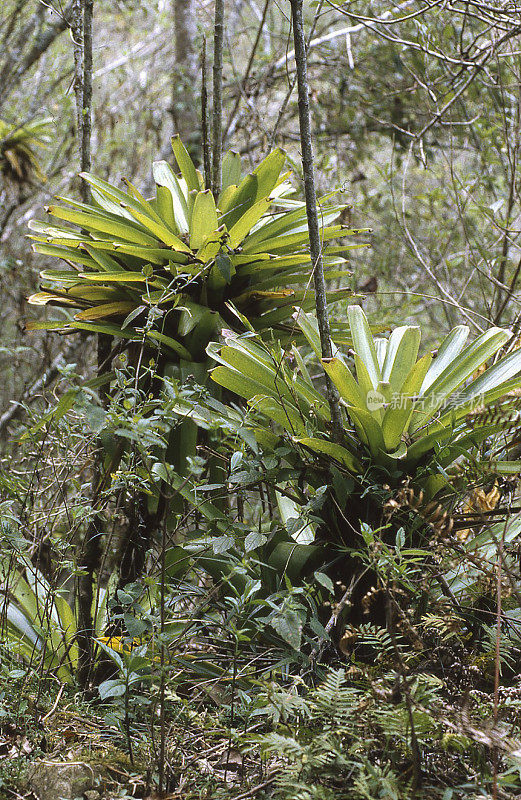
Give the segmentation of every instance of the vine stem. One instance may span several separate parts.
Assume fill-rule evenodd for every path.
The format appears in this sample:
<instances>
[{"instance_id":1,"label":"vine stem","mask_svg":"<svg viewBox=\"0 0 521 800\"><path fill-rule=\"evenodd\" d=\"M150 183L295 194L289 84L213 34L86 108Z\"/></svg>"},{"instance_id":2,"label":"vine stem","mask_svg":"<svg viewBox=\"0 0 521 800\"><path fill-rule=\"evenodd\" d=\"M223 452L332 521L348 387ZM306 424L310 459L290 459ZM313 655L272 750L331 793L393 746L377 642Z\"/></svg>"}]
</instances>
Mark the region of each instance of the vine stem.
<instances>
[{"instance_id":1,"label":"vine stem","mask_svg":"<svg viewBox=\"0 0 521 800\"><path fill-rule=\"evenodd\" d=\"M307 56L304 32L303 15L303 0L290 0L291 6L297 78L300 137L310 249L313 272L315 294L316 312L320 337L322 355L323 359L333 357L322 254L322 246L318 219L314 167L309 99L309 87L307 69ZM326 374L326 390L331 413L333 436L336 441L341 441L344 432L338 391Z\"/></svg>"}]
</instances>

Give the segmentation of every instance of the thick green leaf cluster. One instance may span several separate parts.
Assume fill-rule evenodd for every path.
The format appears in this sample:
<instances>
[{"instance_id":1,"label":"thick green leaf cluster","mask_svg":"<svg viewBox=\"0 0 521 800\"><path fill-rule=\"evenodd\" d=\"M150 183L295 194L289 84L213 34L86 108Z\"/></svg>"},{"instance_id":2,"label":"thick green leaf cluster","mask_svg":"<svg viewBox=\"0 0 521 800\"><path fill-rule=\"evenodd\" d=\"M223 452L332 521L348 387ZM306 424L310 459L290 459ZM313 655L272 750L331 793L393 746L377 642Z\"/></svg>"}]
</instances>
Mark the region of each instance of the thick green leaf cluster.
<instances>
[{"instance_id":1,"label":"thick green leaf cluster","mask_svg":"<svg viewBox=\"0 0 521 800\"><path fill-rule=\"evenodd\" d=\"M65 682L71 682L77 663L76 624L74 612L64 598L57 592L53 591L43 575L28 560L18 554L18 564L14 569L12 560L7 556L0 564L0 582L6 596L5 610L8 638L15 642L20 655L30 661L34 661L38 654L41 654L45 667L55 671L58 678ZM102 589L102 607L105 593Z\"/></svg>"},{"instance_id":2,"label":"thick green leaf cluster","mask_svg":"<svg viewBox=\"0 0 521 800\"><path fill-rule=\"evenodd\" d=\"M320 343L315 319L299 308L295 319L339 393L345 414L346 427L354 427L341 445L329 437L329 406L312 381L301 358L298 371L289 368L281 354L276 354L261 342L249 337L228 336L223 347L211 346L208 351L221 364L212 373L213 380L247 400L249 404L279 424L301 444L320 454L334 458L354 473L360 470L360 443L374 462L387 466L401 466L406 471L437 450L441 467L447 467L458 457L505 429L504 417L475 412L501 400L507 404L516 404L515 390L521 386L521 349L515 349L486 366L513 337L509 330L492 327L466 346L469 330L465 325L454 328L442 342L436 354L429 352L418 359L421 332L417 326L404 326L394 329L388 339L373 337L363 310L358 306L350 306L347 312L354 352L348 357L337 349L333 358L320 360ZM502 461L494 465L495 470L509 474L520 470L521 464ZM310 419L323 435L309 436Z\"/></svg>"},{"instance_id":3,"label":"thick green leaf cluster","mask_svg":"<svg viewBox=\"0 0 521 800\"><path fill-rule=\"evenodd\" d=\"M29 327L69 331L75 329L106 333L134 340L148 339L159 343L180 358L203 360L206 344L225 322L230 327L238 316L246 315L256 330L275 326L289 319L295 302L311 309L315 303L310 281L307 221L304 203L287 198L292 189L283 170L286 155L279 148L273 151L251 172L242 177L240 156L230 151L223 160L223 190L217 199L205 188L201 173L197 170L178 136L172 142L180 175L164 160L153 164L157 196L146 200L129 181L125 192L92 175L82 174L91 187L92 205L61 198L63 205L49 205L47 212L67 225L32 221L34 248L40 254L59 258L70 264L70 270L43 270L43 290L28 298L35 305L51 304L78 310L69 321L29 323ZM323 242L355 233L339 223L333 224L346 206L326 204L321 209ZM344 259L337 254L346 246L331 249L325 257L327 277L335 279L345 274ZM332 297L345 296L346 290L338 290Z\"/></svg>"},{"instance_id":4,"label":"thick green leaf cluster","mask_svg":"<svg viewBox=\"0 0 521 800\"><path fill-rule=\"evenodd\" d=\"M17 127L0 119L0 170L14 181L21 182L26 180L34 175L40 180L46 180L37 152L37 148L45 147L50 140L50 127L52 122L52 118L42 118Z\"/></svg>"}]
</instances>

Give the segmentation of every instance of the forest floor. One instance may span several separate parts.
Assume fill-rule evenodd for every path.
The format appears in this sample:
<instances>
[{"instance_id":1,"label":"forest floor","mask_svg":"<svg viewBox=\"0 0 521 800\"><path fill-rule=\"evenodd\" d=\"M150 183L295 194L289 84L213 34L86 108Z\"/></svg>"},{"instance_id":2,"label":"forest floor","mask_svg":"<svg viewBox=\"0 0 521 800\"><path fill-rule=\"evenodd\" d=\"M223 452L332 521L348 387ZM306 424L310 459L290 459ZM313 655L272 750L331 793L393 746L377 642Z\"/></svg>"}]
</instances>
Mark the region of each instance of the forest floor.
<instances>
[{"instance_id":1,"label":"forest floor","mask_svg":"<svg viewBox=\"0 0 521 800\"><path fill-rule=\"evenodd\" d=\"M156 718L157 730L152 732L148 721L133 718L129 732L132 738L130 745L111 709L97 701L86 702L69 687L42 686L19 679L0 690L0 800L54 800L62 799L105 800L112 798L155 798L161 796L171 798L260 798L274 781L274 767L266 764L257 753L242 753L233 745L234 731L226 726L225 714L210 712L176 715L178 719L167 721L165 749L164 795L157 794L157 767L160 745L159 724Z\"/></svg>"}]
</instances>

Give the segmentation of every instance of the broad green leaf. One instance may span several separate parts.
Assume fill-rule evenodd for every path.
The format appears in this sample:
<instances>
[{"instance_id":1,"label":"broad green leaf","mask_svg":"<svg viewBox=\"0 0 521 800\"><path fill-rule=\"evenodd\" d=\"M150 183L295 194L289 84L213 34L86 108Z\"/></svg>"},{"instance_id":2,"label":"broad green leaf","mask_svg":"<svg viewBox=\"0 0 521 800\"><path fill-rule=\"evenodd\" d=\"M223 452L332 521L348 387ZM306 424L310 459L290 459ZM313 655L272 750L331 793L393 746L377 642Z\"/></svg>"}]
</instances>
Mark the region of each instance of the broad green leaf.
<instances>
[{"instance_id":1,"label":"broad green leaf","mask_svg":"<svg viewBox=\"0 0 521 800\"><path fill-rule=\"evenodd\" d=\"M370 412L361 408L348 407L348 412L362 440L369 448L371 454L378 459L382 451L386 450L380 423Z\"/></svg>"},{"instance_id":2,"label":"broad green leaf","mask_svg":"<svg viewBox=\"0 0 521 800\"><path fill-rule=\"evenodd\" d=\"M256 200L268 197L277 184L278 179L286 161L286 154L281 148L276 148L254 169L253 173L257 179L257 189Z\"/></svg>"},{"instance_id":3,"label":"broad green leaf","mask_svg":"<svg viewBox=\"0 0 521 800\"><path fill-rule=\"evenodd\" d=\"M69 323L70 327L74 329L87 331L93 333L102 333L113 336L130 340L142 340L143 336L136 331L131 329L122 330L120 325L107 322L98 322L94 323L78 321L73 320Z\"/></svg>"},{"instance_id":4,"label":"broad green leaf","mask_svg":"<svg viewBox=\"0 0 521 800\"><path fill-rule=\"evenodd\" d=\"M181 252L190 252L190 248L163 223L150 218L145 214L138 211L132 208L128 208L137 221L152 234L170 247Z\"/></svg>"},{"instance_id":5,"label":"broad green leaf","mask_svg":"<svg viewBox=\"0 0 521 800\"><path fill-rule=\"evenodd\" d=\"M105 252L101 251L92 245L86 244L85 248L92 258L101 269L106 272L117 272L121 268L119 263Z\"/></svg>"},{"instance_id":6,"label":"broad green leaf","mask_svg":"<svg viewBox=\"0 0 521 800\"><path fill-rule=\"evenodd\" d=\"M374 339L375 348L377 356L378 363L381 371L384 364L387 351L388 340L384 338L379 337Z\"/></svg>"},{"instance_id":7,"label":"broad green leaf","mask_svg":"<svg viewBox=\"0 0 521 800\"><path fill-rule=\"evenodd\" d=\"M300 444L319 453L334 459L348 468L351 472L356 473L360 471L361 467L360 463L352 453L342 446L329 440L312 437L304 437L296 440Z\"/></svg>"},{"instance_id":8,"label":"broad green leaf","mask_svg":"<svg viewBox=\"0 0 521 800\"><path fill-rule=\"evenodd\" d=\"M231 248L235 249L241 244L251 229L260 219L270 206L270 200L265 198L255 204L244 214L240 218L232 227L229 231L230 238L229 243Z\"/></svg>"},{"instance_id":9,"label":"broad green leaf","mask_svg":"<svg viewBox=\"0 0 521 800\"><path fill-rule=\"evenodd\" d=\"M246 377L253 379L263 387L263 393L278 398L282 401L284 399L292 404L294 403L294 398L287 381L283 370L277 372L274 368L266 366L257 360L253 360L245 353L235 347L225 346L221 349L221 356L224 361ZM299 391L300 396L309 408L309 400ZM317 400L322 400L318 394Z\"/></svg>"},{"instance_id":10,"label":"broad green leaf","mask_svg":"<svg viewBox=\"0 0 521 800\"><path fill-rule=\"evenodd\" d=\"M210 189L203 192L198 192L195 198L192 214L190 230L190 247L194 250L199 249L208 238L212 234L217 230L218 226L217 212L214 199Z\"/></svg>"},{"instance_id":11,"label":"broad green leaf","mask_svg":"<svg viewBox=\"0 0 521 800\"><path fill-rule=\"evenodd\" d=\"M119 302L125 294L125 290L115 286L98 286L94 283L79 283L72 286L68 289L68 296L71 298L75 297L78 301L77 306L82 307L88 304L92 304L105 301L112 302Z\"/></svg>"},{"instance_id":12,"label":"broad green leaf","mask_svg":"<svg viewBox=\"0 0 521 800\"><path fill-rule=\"evenodd\" d=\"M65 304L73 306L77 305L77 301L73 298L69 298L60 294L46 291L42 291L33 294L28 297L28 302L32 305L46 305L52 302L58 302L61 304Z\"/></svg>"},{"instance_id":13,"label":"broad green leaf","mask_svg":"<svg viewBox=\"0 0 521 800\"><path fill-rule=\"evenodd\" d=\"M104 216L84 213L77 211L73 211L57 206L49 206L46 210L52 215L73 223L90 231L105 233L117 238L142 245L146 245L157 246L157 239L144 232L138 230L127 223L111 220Z\"/></svg>"},{"instance_id":14,"label":"broad green leaf","mask_svg":"<svg viewBox=\"0 0 521 800\"><path fill-rule=\"evenodd\" d=\"M225 153L222 162L222 188L223 192L229 187L234 185L236 186L240 183L241 177L241 158L239 153L230 150Z\"/></svg>"},{"instance_id":15,"label":"broad green leaf","mask_svg":"<svg viewBox=\"0 0 521 800\"><path fill-rule=\"evenodd\" d=\"M379 379L374 386L371 376L364 360L356 353L354 359L355 364L357 381L363 395L366 399L363 405L364 408L369 408L368 401L370 405L372 397L367 397L375 391L376 393L379 382Z\"/></svg>"},{"instance_id":16,"label":"broad green leaf","mask_svg":"<svg viewBox=\"0 0 521 800\"><path fill-rule=\"evenodd\" d=\"M272 254L282 254L289 253L300 248L305 249L308 245L309 239L307 232L299 233L290 233L267 240L258 245L253 245L249 240L245 241L243 248L244 253L255 253L259 247ZM346 235L347 228L342 225L337 225L321 229L320 235L323 242Z\"/></svg>"},{"instance_id":17,"label":"broad green leaf","mask_svg":"<svg viewBox=\"0 0 521 800\"><path fill-rule=\"evenodd\" d=\"M382 425L382 429L386 450L393 452L399 446L403 434L410 422L415 403L414 398L418 393L432 360L432 354L428 353L414 364L395 398L391 398L391 402L384 414Z\"/></svg>"},{"instance_id":18,"label":"broad green leaf","mask_svg":"<svg viewBox=\"0 0 521 800\"><path fill-rule=\"evenodd\" d=\"M416 362L421 338L421 332L419 327L403 326L393 330L389 338L385 360L382 372L383 381L388 381L394 391L398 392Z\"/></svg>"},{"instance_id":19,"label":"broad green leaf","mask_svg":"<svg viewBox=\"0 0 521 800\"><path fill-rule=\"evenodd\" d=\"M240 218L256 201L257 183L257 179L254 175L250 173L242 180L240 185L233 191L232 187L222 196L221 205L222 216L220 222L225 224L228 231Z\"/></svg>"},{"instance_id":20,"label":"broad green leaf","mask_svg":"<svg viewBox=\"0 0 521 800\"><path fill-rule=\"evenodd\" d=\"M269 390L262 384L255 380L230 367L218 366L211 373L211 377L213 381L233 392L244 399L249 400L258 395L265 396L270 394Z\"/></svg>"},{"instance_id":21,"label":"broad green leaf","mask_svg":"<svg viewBox=\"0 0 521 800\"><path fill-rule=\"evenodd\" d=\"M330 359L322 359L321 362L325 370L338 390L342 399L350 406L366 408L366 396L362 391L349 369L339 357Z\"/></svg>"},{"instance_id":22,"label":"broad green leaf","mask_svg":"<svg viewBox=\"0 0 521 800\"><path fill-rule=\"evenodd\" d=\"M500 460L491 462L491 469L498 474L503 475L521 475L521 461L504 461Z\"/></svg>"},{"instance_id":23,"label":"broad green leaf","mask_svg":"<svg viewBox=\"0 0 521 800\"><path fill-rule=\"evenodd\" d=\"M208 308L201 305L185 299L184 299L178 308L180 312L180 317L178 327L178 334L183 337L190 333L199 323L204 315L204 314L208 312Z\"/></svg>"},{"instance_id":24,"label":"broad green leaf","mask_svg":"<svg viewBox=\"0 0 521 800\"><path fill-rule=\"evenodd\" d=\"M226 252L222 252L217 253L215 259L215 265L217 269L220 273L227 285L231 282L232 276L232 264L231 260L229 256ZM235 301L240 303L238 297ZM235 274L235 270L233 270L233 274Z\"/></svg>"},{"instance_id":25,"label":"broad green leaf","mask_svg":"<svg viewBox=\"0 0 521 800\"><path fill-rule=\"evenodd\" d=\"M153 330L147 332L147 338L148 338L167 346L179 356L184 359L191 361L192 357L189 351L180 343L172 337Z\"/></svg>"},{"instance_id":26,"label":"broad green leaf","mask_svg":"<svg viewBox=\"0 0 521 800\"><path fill-rule=\"evenodd\" d=\"M94 188L93 197L97 197L100 200L107 197L110 201L109 205L105 203L103 207L110 212L110 216L118 216L127 215L129 211L125 207L130 206L139 211L152 214L157 218L157 213L152 210L148 203L145 209L140 201L133 197L127 192L122 191L113 186L109 183L89 173L80 173L80 176Z\"/></svg>"},{"instance_id":27,"label":"broad green leaf","mask_svg":"<svg viewBox=\"0 0 521 800\"><path fill-rule=\"evenodd\" d=\"M152 203L145 199L141 193L133 185L128 179L124 178L123 180L127 186L128 196L135 202L131 204L135 211L138 211L160 225L164 225L164 221L161 217ZM130 211L128 199L127 202L122 201L121 206Z\"/></svg>"},{"instance_id":28,"label":"broad green leaf","mask_svg":"<svg viewBox=\"0 0 521 800\"><path fill-rule=\"evenodd\" d=\"M264 247L264 243L274 238L287 231L307 233L307 220L305 207L289 212L280 212L274 213L272 217L267 217L266 223L248 237L248 243L253 251L258 246ZM331 221L332 221L339 215L336 212Z\"/></svg>"},{"instance_id":29,"label":"broad green leaf","mask_svg":"<svg viewBox=\"0 0 521 800\"><path fill-rule=\"evenodd\" d=\"M61 247L49 244L38 243L31 246L34 252L59 258L85 267L89 267L93 269L97 269L97 264L95 260L77 249Z\"/></svg>"},{"instance_id":30,"label":"broad green leaf","mask_svg":"<svg viewBox=\"0 0 521 800\"><path fill-rule=\"evenodd\" d=\"M469 404L485 398L487 394L503 385L518 376L521 384L521 347L503 358L487 369L472 382L463 390L458 398L458 405L463 407Z\"/></svg>"},{"instance_id":31,"label":"broad green leaf","mask_svg":"<svg viewBox=\"0 0 521 800\"><path fill-rule=\"evenodd\" d=\"M86 321L99 319L112 316L119 316L126 315L136 307L136 303L131 301L117 301L119 302L105 303L79 312L75 315L75 319L80 320L86 320Z\"/></svg>"},{"instance_id":32,"label":"broad green leaf","mask_svg":"<svg viewBox=\"0 0 521 800\"><path fill-rule=\"evenodd\" d=\"M218 208L223 216L228 211L229 211L233 204L233 199L235 198L237 190L237 185L230 185L225 189L223 189L219 198Z\"/></svg>"},{"instance_id":33,"label":"broad green leaf","mask_svg":"<svg viewBox=\"0 0 521 800\"><path fill-rule=\"evenodd\" d=\"M480 336L470 345L458 355L432 383L427 391L423 393L424 411L417 415L411 427L411 431L415 431L433 417L435 413L462 383L466 380L484 363L493 355L512 337L511 332L504 329L493 327ZM487 375L488 370L483 375Z\"/></svg>"},{"instance_id":34,"label":"broad green leaf","mask_svg":"<svg viewBox=\"0 0 521 800\"><path fill-rule=\"evenodd\" d=\"M454 362L466 343L470 329L466 326L462 325L456 327L450 331L441 344L421 387L421 392L425 393L432 384L444 371L448 366Z\"/></svg>"},{"instance_id":35,"label":"broad green leaf","mask_svg":"<svg viewBox=\"0 0 521 800\"><path fill-rule=\"evenodd\" d=\"M194 190L199 192L200 188L199 180L195 166L192 160L178 134L172 137L172 147L178 165L182 175L186 182L189 191Z\"/></svg>"},{"instance_id":36,"label":"broad green leaf","mask_svg":"<svg viewBox=\"0 0 521 800\"><path fill-rule=\"evenodd\" d=\"M156 191L156 202L159 213L165 224L175 233L179 232L175 217L172 194L169 188L157 184Z\"/></svg>"},{"instance_id":37,"label":"broad green leaf","mask_svg":"<svg viewBox=\"0 0 521 800\"><path fill-rule=\"evenodd\" d=\"M292 541L287 542L283 541L277 543L268 558L268 565L282 578L285 574L293 581L297 581L301 582L304 576L315 569L323 556L323 548L319 546L310 544L302 544Z\"/></svg>"},{"instance_id":38,"label":"broad green leaf","mask_svg":"<svg viewBox=\"0 0 521 800\"><path fill-rule=\"evenodd\" d=\"M293 499L276 490L276 500L283 523L287 529L291 522L301 519L302 515L302 508ZM315 524L304 519L301 526L297 529L291 531L290 535L297 543L304 544L309 544L315 540ZM293 485L289 484L289 489L294 489ZM287 488L287 486L281 488Z\"/></svg>"},{"instance_id":39,"label":"broad green leaf","mask_svg":"<svg viewBox=\"0 0 521 800\"><path fill-rule=\"evenodd\" d=\"M28 320L25 324L25 331L44 330L62 330L68 327L69 323L62 321L44 321Z\"/></svg>"},{"instance_id":40,"label":"broad green leaf","mask_svg":"<svg viewBox=\"0 0 521 800\"><path fill-rule=\"evenodd\" d=\"M68 272L61 270L44 270L39 273L42 280L47 280L65 284L74 284L78 282L78 278L83 276L76 271ZM92 273L88 273L89 277L93 274Z\"/></svg>"},{"instance_id":41,"label":"broad green leaf","mask_svg":"<svg viewBox=\"0 0 521 800\"><path fill-rule=\"evenodd\" d=\"M154 179L158 187L167 188L170 192L172 200L175 223L177 230L181 235L188 233L189 229L189 216L187 200L183 192L176 175L169 164L165 161L159 161L153 163L153 173Z\"/></svg>"},{"instance_id":42,"label":"broad green leaf","mask_svg":"<svg viewBox=\"0 0 521 800\"><path fill-rule=\"evenodd\" d=\"M288 400L275 398L264 395L257 395L252 397L248 400L248 404L253 408L261 412L293 435L303 435L305 432L305 421L300 411Z\"/></svg>"},{"instance_id":43,"label":"broad green leaf","mask_svg":"<svg viewBox=\"0 0 521 800\"><path fill-rule=\"evenodd\" d=\"M112 217L117 217L126 219L135 223L130 213L120 205L121 200L116 201L113 198L91 186L91 193L93 208L89 210L94 210L99 214L105 212ZM134 201L128 194L122 192L121 194L125 199L125 201ZM66 202L76 208L78 204L72 203L69 199L65 199Z\"/></svg>"},{"instance_id":44,"label":"broad green leaf","mask_svg":"<svg viewBox=\"0 0 521 800\"><path fill-rule=\"evenodd\" d=\"M116 257L124 255L134 257L147 264L152 263L152 264L163 265L167 262L174 262L168 266L172 268L174 263L181 265L178 270L191 274L196 274L200 272L202 268L202 264L188 264L189 255L185 251L182 252L165 248L159 248L156 240L155 247L134 245L120 241L109 242L103 241L97 241L89 243L91 247L97 251L112 251ZM136 264L136 269L141 271L143 264ZM130 259L125 259L125 266Z\"/></svg>"},{"instance_id":45,"label":"broad green leaf","mask_svg":"<svg viewBox=\"0 0 521 800\"><path fill-rule=\"evenodd\" d=\"M90 282L103 282L126 283L130 284L137 283L147 283L152 286L163 286L164 282L152 277L146 277L143 273L126 271L120 272L88 273L80 273L76 275L76 281L78 278L86 279Z\"/></svg>"},{"instance_id":46,"label":"broad green leaf","mask_svg":"<svg viewBox=\"0 0 521 800\"><path fill-rule=\"evenodd\" d=\"M372 384L372 388L375 388L382 377L380 371L373 338L365 314L360 306L349 306L347 310L349 323L353 342L353 347L355 351L364 364Z\"/></svg>"},{"instance_id":47,"label":"broad green leaf","mask_svg":"<svg viewBox=\"0 0 521 800\"><path fill-rule=\"evenodd\" d=\"M316 356L320 358L322 354L320 338L317 321L315 317L307 313L301 308L296 308L293 318L306 338L308 342L315 352Z\"/></svg>"}]
</instances>

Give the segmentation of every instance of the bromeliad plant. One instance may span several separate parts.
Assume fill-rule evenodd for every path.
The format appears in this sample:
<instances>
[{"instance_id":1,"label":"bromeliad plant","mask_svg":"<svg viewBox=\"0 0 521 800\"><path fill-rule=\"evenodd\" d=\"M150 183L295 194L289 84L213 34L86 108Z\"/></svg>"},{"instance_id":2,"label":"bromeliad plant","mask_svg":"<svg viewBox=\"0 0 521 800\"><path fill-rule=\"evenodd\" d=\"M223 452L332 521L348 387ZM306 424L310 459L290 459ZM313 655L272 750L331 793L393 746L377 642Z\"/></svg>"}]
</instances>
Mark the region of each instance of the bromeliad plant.
<instances>
[{"instance_id":1,"label":"bromeliad plant","mask_svg":"<svg viewBox=\"0 0 521 800\"><path fill-rule=\"evenodd\" d=\"M45 118L36 120L20 126L10 124L0 119L0 171L15 183L22 183L29 180L34 176L39 180L46 180L38 155L37 148L44 148L50 141L51 118Z\"/></svg>"},{"instance_id":2,"label":"bromeliad plant","mask_svg":"<svg viewBox=\"0 0 521 800\"><path fill-rule=\"evenodd\" d=\"M307 221L304 203L287 198L293 190L284 172L285 154L278 148L268 155L253 172L242 176L240 155L229 151L223 161L223 189L217 198L205 187L201 173L197 170L178 136L171 142L180 175L165 160L153 163L156 197L146 200L129 181L125 192L92 175L82 174L92 189L91 205L60 197L62 204L48 206L47 213L66 224L31 221L36 252L58 258L70 265L68 270L43 270L43 290L28 298L32 305L52 305L75 311L73 318L51 322L30 322L28 328L43 328L67 332L78 330L104 333L131 340L159 344L171 360L205 361L205 347L225 324L232 328L238 316L247 315L255 330L264 330L289 320L295 302L310 310L314 305L314 293L309 287L310 278ZM323 242L356 233L340 223L333 224L346 206L327 203L320 207ZM325 259L327 276L335 279L346 273L339 253L346 245L328 250ZM345 297L345 290L337 290L331 298Z\"/></svg>"},{"instance_id":3,"label":"bromeliad plant","mask_svg":"<svg viewBox=\"0 0 521 800\"><path fill-rule=\"evenodd\" d=\"M74 610L60 592L54 591L40 571L33 566L28 558L17 554L17 562L5 557L0 566L0 590L3 596L2 621L8 639L16 648L17 654L34 667L40 668L47 673L54 673L60 681L71 683L76 670L78 657L78 647L76 642L77 624ZM97 630L101 633L105 623L105 608L106 590L101 589L96 618Z\"/></svg>"},{"instance_id":4,"label":"bromeliad plant","mask_svg":"<svg viewBox=\"0 0 521 800\"><path fill-rule=\"evenodd\" d=\"M183 376L196 374L203 384L208 363L206 347L224 326L231 328L246 314L261 332L289 321L295 301L311 309L315 295L308 285L310 281L308 234L305 204L288 198L293 190L283 170L286 158L283 150L275 149L250 173L243 176L240 157L230 151L223 160L221 193L216 198L206 186L179 137L171 141L179 173L163 160L152 165L157 194L148 200L128 181L125 192L92 175L81 175L91 188L92 202L87 204L64 198L46 210L57 222L32 221L34 249L43 255L59 258L68 265L68 269L42 271L43 289L29 298L32 305L52 305L73 313L62 320L29 322L28 329L54 329L63 333L78 331L106 334L159 350L162 356L156 374L176 365ZM151 512L147 497L142 495L137 502L148 533L134 545L135 525L129 526L130 556L121 560L122 580L135 580L152 534L160 519L159 503ZM167 459L184 475L188 457L195 454L197 431L189 421L171 434ZM345 207L325 201L321 211L323 243L354 233L341 223L333 224ZM341 247L332 249L324 256L329 278L338 278L345 273ZM137 347L131 350L139 382L139 366L144 363ZM147 391L158 386L155 380L147 382ZM348 290L338 290L332 297L343 297ZM104 469L109 477L114 466Z\"/></svg>"},{"instance_id":5,"label":"bromeliad plant","mask_svg":"<svg viewBox=\"0 0 521 800\"><path fill-rule=\"evenodd\" d=\"M466 346L470 329L459 325L449 333L436 352L428 352L418 359L421 331L413 325L396 328L387 339L373 337L363 310L358 306L349 306L348 315L353 350L348 354L336 350L333 358L320 360L320 344L315 319L301 309L296 310L295 319L339 393L343 410L346 433L342 443L331 440L329 407L298 350L288 352L273 349L252 336L228 336L223 347L211 345L208 352L221 364L212 373L213 380L248 401L250 405L283 427L294 441L318 454L335 459L351 473L360 474L364 460L391 471L400 478L411 475L435 456L439 472L430 492L446 483L445 470L458 459L468 459L471 451L477 451L485 441L505 431L505 414L511 431L517 416L515 408L521 383L521 348L501 356L513 334L505 329L491 328ZM500 460L490 451L489 456L497 473L515 474L521 469L521 463ZM494 403L494 414L484 412Z\"/></svg>"},{"instance_id":6,"label":"bromeliad plant","mask_svg":"<svg viewBox=\"0 0 521 800\"><path fill-rule=\"evenodd\" d=\"M484 483L519 474L521 463L503 459L519 429L518 392L521 382L521 349L506 349L513 336L510 331L493 327L467 345L469 330L461 325L450 332L435 353L429 352L419 358L420 329L409 325L395 329L388 339L373 337L362 308L352 305L347 312L353 348L344 354L337 349L331 359L321 359L316 320L300 309L294 316L317 358L306 359L296 347L289 351L269 345L252 334L227 336L224 345L211 344L209 351L219 364L212 372L213 380L247 401L251 411L250 428L265 451L280 452L281 442L286 444L285 464L296 475L280 487L295 499L291 517L305 519L305 508L314 497L322 496L307 530L314 535L306 546L295 537L295 548L310 547L309 556L322 546L323 563L331 562L330 576L349 586L353 580L358 587L351 600L360 609L361 601L376 580L371 559L383 557L372 552L376 540L367 531L383 531L386 540L430 550L433 535L445 538L450 534L450 514L455 508L464 509L466 492L465 473L468 468ZM329 406L324 397L323 369L339 391L345 434L340 442L333 439ZM509 534L516 538L521 527L516 523ZM499 500L495 513L508 511ZM484 525L478 514L470 525Z\"/></svg>"}]
</instances>

